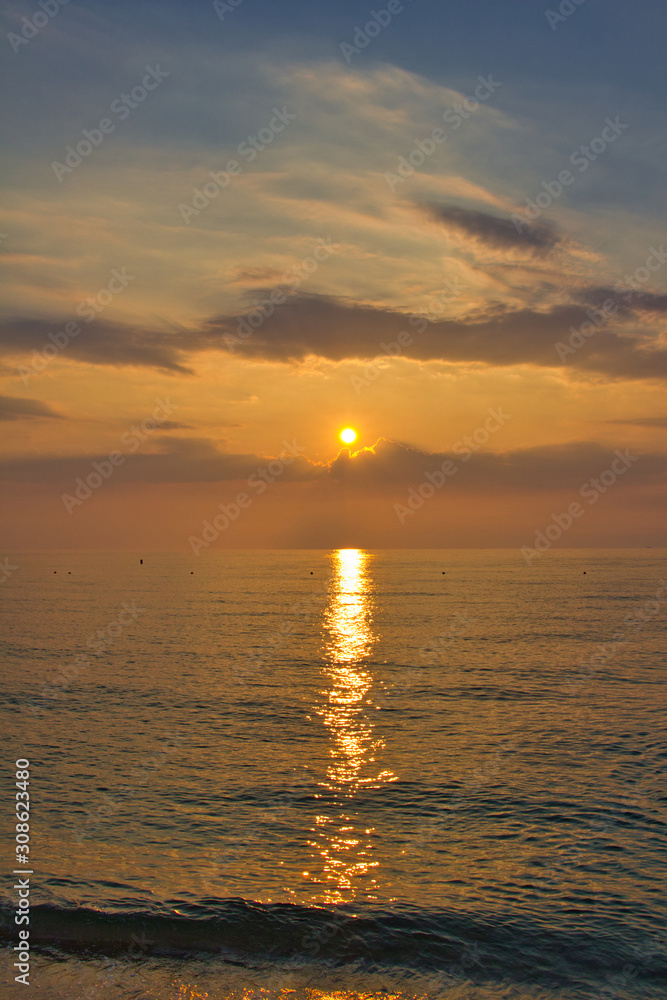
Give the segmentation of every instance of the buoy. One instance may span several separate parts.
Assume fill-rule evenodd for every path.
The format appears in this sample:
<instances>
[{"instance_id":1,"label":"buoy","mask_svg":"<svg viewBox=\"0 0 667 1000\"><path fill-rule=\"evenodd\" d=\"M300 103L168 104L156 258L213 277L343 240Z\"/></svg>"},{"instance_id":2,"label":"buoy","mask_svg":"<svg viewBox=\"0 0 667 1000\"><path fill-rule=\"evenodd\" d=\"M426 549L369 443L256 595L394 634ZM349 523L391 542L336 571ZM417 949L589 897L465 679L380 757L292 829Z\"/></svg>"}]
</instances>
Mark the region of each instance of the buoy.
<instances>
[{"instance_id":1,"label":"buoy","mask_svg":"<svg viewBox=\"0 0 667 1000\"><path fill-rule=\"evenodd\" d=\"M143 565L143 559L140 559L140 564Z\"/></svg>"}]
</instances>

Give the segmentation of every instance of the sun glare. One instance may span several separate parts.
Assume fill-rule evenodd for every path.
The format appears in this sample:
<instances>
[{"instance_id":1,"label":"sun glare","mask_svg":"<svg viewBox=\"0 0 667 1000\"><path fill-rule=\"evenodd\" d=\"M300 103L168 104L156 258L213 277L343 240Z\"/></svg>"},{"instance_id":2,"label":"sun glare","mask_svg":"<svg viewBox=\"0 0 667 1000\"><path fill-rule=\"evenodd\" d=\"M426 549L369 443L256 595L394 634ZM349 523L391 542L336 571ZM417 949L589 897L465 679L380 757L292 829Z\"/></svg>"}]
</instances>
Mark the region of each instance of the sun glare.
<instances>
[{"instance_id":1,"label":"sun glare","mask_svg":"<svg viewBox=\"0 0 667 1000\"><path fill-rule=\"evenodd\" d=\"M348 444L353 444L357 437L357 434L355 430L351 428L347 428L340 432L340 438L343 443Z\"/></svg>"}]
</instances>

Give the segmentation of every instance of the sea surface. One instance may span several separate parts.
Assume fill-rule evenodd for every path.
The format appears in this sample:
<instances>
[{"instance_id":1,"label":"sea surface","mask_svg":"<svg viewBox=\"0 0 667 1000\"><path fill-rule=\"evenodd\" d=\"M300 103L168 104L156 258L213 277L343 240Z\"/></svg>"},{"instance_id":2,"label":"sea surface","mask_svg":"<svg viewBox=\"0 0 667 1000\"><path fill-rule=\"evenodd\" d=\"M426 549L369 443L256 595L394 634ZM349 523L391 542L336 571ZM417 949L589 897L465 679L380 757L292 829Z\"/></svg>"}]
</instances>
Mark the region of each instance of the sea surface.
<instances>
[{"instance_id":1,"label":"sea surface","mask_svg":"<svg viewBox=\"0 0 667 1000\"><path fill-rule=\"evenodd\" d=\"M517 550L344 551L208 552L199 558L173 553L16 553L2 589L2 773L8 794L2 811L3 935L10 956L0 981L1 997L34 996L51 1000L217 1000L224 997L523 999L667 997L666 785L667 552L658 550L552 550L528 567ZM14 760L30 760L31 986L14 983Z\"/></svg>"}]
</instances>

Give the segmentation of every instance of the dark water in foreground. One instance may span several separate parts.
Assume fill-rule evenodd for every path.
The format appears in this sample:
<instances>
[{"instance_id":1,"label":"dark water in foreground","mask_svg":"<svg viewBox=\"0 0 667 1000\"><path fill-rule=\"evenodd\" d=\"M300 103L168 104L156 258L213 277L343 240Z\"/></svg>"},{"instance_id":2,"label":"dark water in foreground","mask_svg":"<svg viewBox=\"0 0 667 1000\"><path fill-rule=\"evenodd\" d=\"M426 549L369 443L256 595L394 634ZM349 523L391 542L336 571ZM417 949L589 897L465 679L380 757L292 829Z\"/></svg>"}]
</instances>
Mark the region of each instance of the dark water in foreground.
<instances>
[{"instance_id":1,"label":"dark water in foreground","mask_svg":"<svg viewBox=\"0 0 667 1000\"><path fill-rule=\"evenodd\" d=\"M516 551L216 553L198 560L177 555L89 554L16 555L19 570L3 586L3 720L5 777L18 757L31 760L31 994L56 1000L132 998L147 1000L274 996L296 997L631 998L667 997L665 714L667 572L662 551L553 552L529 569ZM12 880L3 888L5 940L16 944ZM13 870L11 813L4 809L2 842ZM20 996L9 959L1 996Z\"/></svg>"}]
</instances>

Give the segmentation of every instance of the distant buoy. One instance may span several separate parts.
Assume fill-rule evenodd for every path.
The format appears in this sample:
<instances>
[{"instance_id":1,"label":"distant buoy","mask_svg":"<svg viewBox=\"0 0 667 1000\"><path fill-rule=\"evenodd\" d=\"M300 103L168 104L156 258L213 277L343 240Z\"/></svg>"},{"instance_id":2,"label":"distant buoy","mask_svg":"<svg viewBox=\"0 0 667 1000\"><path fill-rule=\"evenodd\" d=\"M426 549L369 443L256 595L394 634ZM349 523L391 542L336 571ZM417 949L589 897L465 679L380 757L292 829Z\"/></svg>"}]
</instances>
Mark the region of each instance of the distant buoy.
<instances>
[{"instance_id":1,"label":"distant buoy","mask_svg":"<svg viewBox=\"0 0 667 1000\"><path fill-rule=\"evenodd\" d=\"M56 573L57 575L57 571L53 571L55 576Z\"/></svg>"},{"instance_id":2,"label":"distant buoy","mask_svg":"<svg viewBox=\"0 0 667 1000\"><path fill-rule=\"evenodd\" d=\"M583 570L583 575L587 575L585 570L584 572Z\"/></svg>"},{"instance_id":3,"label":"distant buoy","mask_svg":"<svg viewBox=\"0 0 667 1000\"><path fill-rule=\"evenodd\" d=\"M143 559L140 559L140 564L143 565Z\"/></svg>"},{"instance_id":4,"label":"distant buoy","mask_svg":"<svg viewBox=\"0 0 667 1000\"><path fill-rule=\"evenodd\" d=\"M192 572L191 570L190 575L194 575L193 570Z\"/></svg>"},{"instance_id":5,"label":"distant buoy","mask_svg":"<svg viewBox=\"0 0 667 1000\"><path fill-rule=\"evenodd\" d=\"M313 571L310 571L310 575L314 575Z\"/></svg>"}]
</instances>

